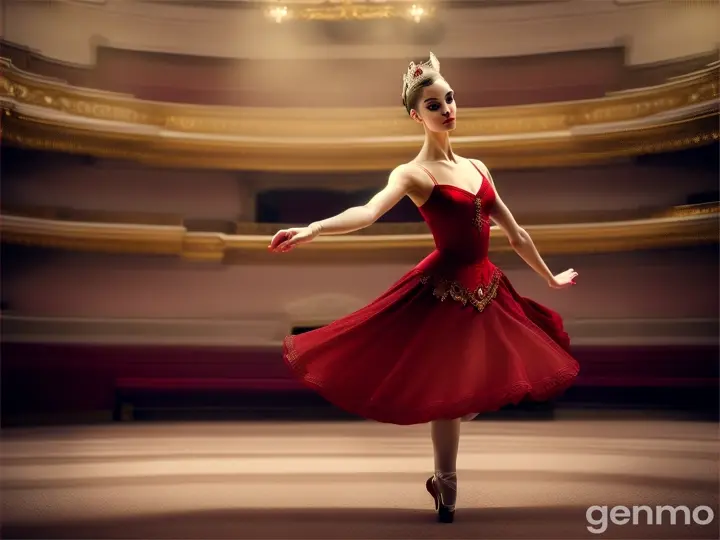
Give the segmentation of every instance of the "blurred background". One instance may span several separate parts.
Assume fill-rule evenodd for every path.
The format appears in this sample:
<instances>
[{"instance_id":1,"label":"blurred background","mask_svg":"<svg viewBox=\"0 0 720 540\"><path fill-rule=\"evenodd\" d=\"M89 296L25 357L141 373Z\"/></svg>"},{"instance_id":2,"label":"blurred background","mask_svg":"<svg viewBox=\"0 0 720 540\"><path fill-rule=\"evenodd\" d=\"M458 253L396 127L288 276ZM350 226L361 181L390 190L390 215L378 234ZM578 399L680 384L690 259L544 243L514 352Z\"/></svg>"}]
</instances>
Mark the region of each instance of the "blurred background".
<instances>
[{"instance_id":1,"label":"blurred background","mask_svg":"<svg viewBox=\"0 0 720 540\"><path fill-rule=\"evenodd\" d=\"M718 98L720 3L709 0L437 0L428 3L371 1L129 0L5 0L1 1L2 232L2 420L6 441L6 489L27 489L41 481L22 458L44 460L41 443L86 454L107 437L144 442L164 428L181 448L189 433L222 434L238 421L267 454L278 444L251 430L296 429L321 440L331 424L345 434L371 429L303 388L281 361L282 337L319 327L370 302L434 248L417 209L406 199L367 230L338 238L324 238L283 257L265 252L271 235L281 227L307 224L364 203L386 183L389 170L415 156L423 141L421 128L408 119L401 102L402 76L410 60L423 61L433 50L456 93L459 109L454 151L488 164L503 199L531 235L551 270L578 269L578 286L569 291L550 291L494 230L491 256L520 292L562 313L582 370L576 385L554 403L523 403L474 420L472 428L489 437L515 425L531 440L546 428L561 435L564 421L586 424L572 435L641 433L646 421L662 422L649 437L710 440L718 415L718 162ZM13 497L4 510L25 529L10 529L18 537L85 534L76 529L27 529L39 510ZM716 489L718 456L705 450L704 465L688 490ZM377 448L385 448L393 438L384 426ZM632 429L614 424L618 418L636 421ZM314 528L308 537L338 534Z\"/></svg>"}]
</instances>

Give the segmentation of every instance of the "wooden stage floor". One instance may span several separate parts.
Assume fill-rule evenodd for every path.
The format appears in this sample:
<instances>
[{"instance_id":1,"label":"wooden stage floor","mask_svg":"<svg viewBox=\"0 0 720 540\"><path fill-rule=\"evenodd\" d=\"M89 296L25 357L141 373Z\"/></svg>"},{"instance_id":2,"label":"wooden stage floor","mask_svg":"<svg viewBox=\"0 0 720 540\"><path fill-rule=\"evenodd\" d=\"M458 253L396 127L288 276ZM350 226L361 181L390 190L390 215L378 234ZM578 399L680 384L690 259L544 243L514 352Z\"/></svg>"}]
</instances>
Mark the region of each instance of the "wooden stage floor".
<instances>
[{"instance_id":1,"label":"wooden stage floor","mask_svg":"<svg viewBox=\"0 0 720 540\"><path fill-rule=\"evenodd\" d=\"M463 424L459 466L458 508L454 525L437 524L424 481L432 471L432 451L428 426L401 427L365 422L311 422L137 423L4 430L1 445L3 538L169 538L306 539L436 539L674 538L718 538L718 425L713 423L639 419L630 420L583 420L474 422ZM593 505L619 506L662 505L712 508L715 517L709 525L685 524L682 512L673 526L666 512L662 524L647 525L647 514L641 514L641 523L612 524L602 534L590 532L585 510Z\"/></svg>"}]
</instances>

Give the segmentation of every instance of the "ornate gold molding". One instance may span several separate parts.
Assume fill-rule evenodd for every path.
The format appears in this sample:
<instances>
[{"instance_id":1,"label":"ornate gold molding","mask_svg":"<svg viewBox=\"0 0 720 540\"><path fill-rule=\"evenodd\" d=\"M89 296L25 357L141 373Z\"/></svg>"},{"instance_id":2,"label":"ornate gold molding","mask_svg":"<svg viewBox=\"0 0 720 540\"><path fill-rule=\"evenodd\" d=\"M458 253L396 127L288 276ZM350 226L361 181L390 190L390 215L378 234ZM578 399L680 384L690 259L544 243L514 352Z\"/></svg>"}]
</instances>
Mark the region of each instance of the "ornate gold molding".
<instances>
[{"instance_id":1,"label":"ornate gold molding","mask_svg":"<svg viewBox=\"0 0 720 540\"><path fill-rule=\"evenodd\" d=\"M54 80L38 77L22 72L6 59L0 59L3 73L0 77L0 97L13 98L16 102L98 121L110 121L155 127L185 133L245 136L257 139L264 137L300 139L313 138L416 136L420 133L419 128L409 120L401 107L336 109L253 108L187 105L137 100L124 94L76 88ZM511 135L551 132L581 126L630 121L717 99L720 66L716 66L688 79L681 79L658 86L610 95L604 98L571 102L505 107L461 109L456 136L478 136Z\"/></svg>"},{"instance_id":2,"label":"ornate gold molding","mask_svg":"<svg viewBox=\"0 0 720 540\"><path fill-rule=\"evenodd\" d=\"M87 155L104 158L126 159L155 166L216 169L232 169L283 172L321 172L388 171L416 156L419 144L393 144L359 145L338 143L324 146L310 143L284 144L247 144L237 148L227 145L178 141L162 141L149 137L100 133L37 122L31 119L12 117L5 120L3 128L4 141L31 148ZM530 140L512 145L499 143L454 142L454 148L462 155L481 158L490 167L498 169L586 165L650 153L681 149L717 142L719 136L717 115L708 115L686 121L624 131L622 138L606 134Z\"/></svg>"},{"instance_id":3,"label":"ornate gold molding","mask_svg":"<svg viewBox=\"0 0 720 540\"><path fill-rule=\"evenodd\" d=\"M631 222L635 223L658 218L681 217L704 215L720 215L720 202L677 206L672 208L659 210L654 208L605 212L583 212L553 213L554 223L547 222L551 216L542 216L542 219L518 219L525 228L542 227L581 227L586 224L611 223L615 221ZM376 223L369 227L349 234L355 236L386 236L426 235L429 231L428 227L424 221L415 222L384 222ZM298 226L297 224L279 223L236 222L235 234L243 236L271 236L280 229Z\"/></svg>"},{"instance_id":4,"label":"ornate gold molding","mask_svg":"<svg viewBox=\"0 0 720 540\"><path fill-rule=\"evenodd\" d=\"M715 202L711 203L684 205L674 207L664 212L657 214L657 217L680 217L708 215L717 215L719 212L719 203Z\"/></svg>"},{"instance_id":5,"label":"ornate gold molding","mask_svg":"<svg viewBox=\"0 0 720 540\"><path fill-rule=\"evenodd\" d=\"M136 225L141 226L153 225L185 227L189 233L199 230L212 234L220 232L234 234L240 236L271 236L280 229L298 226L297 223L276 223L241 221L233 223L227 220L207 220L187 219L181 214L171 213L105 210L50 206L35 206L4 204L3 214L20 218L34 218L53 221L104 224ZM648 206L643 208L587 211L540 212L532 214L516 213L516 219L525 226L570 224L577 226L587 223L593 223L623 221L635 221L653 218L687 216L718 213L719 202L678 206L669 209ZM369 227L347 234L367 236L420 235L428 234L429 230L424 221L419 220L408 222L378 222ZM198 221L202 222L201 229L196 228Z\"/></svg>"},{"instance_id":6,"label":"ornate gold molding","mask_svg":"<svg viewBox=\"0 0 720 540\"><path fill-rule=\"evenodd\" d=\"M4 243L96 252L174 255L197 261L308 261L332 262L338 259L356 259L371 262L407 257L417 257L434 249L432 235L419 231L413 223L414 233L400 234L325 236L282 257L266 252L271 235L228 235L220 233L188 232L183 226L135 225L62 221L7 215L0 218L0 230ZM718 205L704 205L701 212L690 212L687 207L670 216L619 222L526 226L539 250L546 254L604 252L697 245L718 242ZM511 248L500 230L494 227L491 232L493 253L509 252Z\"/></svg>"},{"instance_id":7,"label":"ornate gold molding","mask_svg":"<svg viewBox=\"0 0 720 540\"><path fill-rule=\"evenodd\" d=\"M6 141L27 147L134 160L168 166L284 171L320 171L387 170L413 157L422 141L422 132L400 108L366 109L293 109L242 108L182 105L137 100L125 95L74 88L57 81L30 76L4 61L5 73L0 76L0 100L4 110L3 135ZM461 110L453 144L459 152L483 158L492 167L534 167L585 164L622 157L706 144L718 140L718 65L694 76L673 81L660 86L612 95L601 99L539 105Z\"/></svg>"},{"instance_id":8,"label":"ornate gold molding","mask_svg":"<svg viewBox=\"0 0 720 540\"><path fill-rule=\"evenodd\" d=\"M0 228L3 243L20 244L61 249L115 253L176 254L181 253L184 236L187 234L185 227L171 226L118 224L79 222L30 218L2 214L0 218Z\"/></svg>"}]
</instances>

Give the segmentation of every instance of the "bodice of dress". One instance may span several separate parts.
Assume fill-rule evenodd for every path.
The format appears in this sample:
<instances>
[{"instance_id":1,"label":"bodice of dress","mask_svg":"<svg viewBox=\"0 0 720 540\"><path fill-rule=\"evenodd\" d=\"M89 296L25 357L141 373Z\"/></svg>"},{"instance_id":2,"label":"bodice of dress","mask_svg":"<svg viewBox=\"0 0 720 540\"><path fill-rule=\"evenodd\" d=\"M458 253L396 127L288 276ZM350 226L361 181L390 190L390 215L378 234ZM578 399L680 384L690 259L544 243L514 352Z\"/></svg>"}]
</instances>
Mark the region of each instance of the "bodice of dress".
<instances>
[{"instance_id":1,"label":"bodice of dress","mask_svg":"<svg viewBox=\"0 0 720 540\"><path fill-rule=\"evenodd\" d=\"M478 168L483 181L477 193L472 193L458 187L447 184L439 184L431 177L435 185L429 198L419 209L434 238L436 249L415 267L428 279L434 282L436 295L443 299L449 296L455 300L471 304L481 310L494 296L501 274L499 269L488 260L490 233L490 213L497 197L491 183Z\"/></svg>"},{"instance_id":2,"label":"bodice of dress","mask_svg":"<svg viewBox=\"0 0 720 540\"><path fill-rule=\"evenodd\" d=\"M471 264L481 262L488 257L490 225L489 212L495 201L495 194L489 181L483 177L483 181L477 193L473 194L463 189L447 184L435 184L432 194L425 204L418 209L428 225L433 236L437 250L445 257L453 259L460 263Z\"/></svg>"}]
</instances>

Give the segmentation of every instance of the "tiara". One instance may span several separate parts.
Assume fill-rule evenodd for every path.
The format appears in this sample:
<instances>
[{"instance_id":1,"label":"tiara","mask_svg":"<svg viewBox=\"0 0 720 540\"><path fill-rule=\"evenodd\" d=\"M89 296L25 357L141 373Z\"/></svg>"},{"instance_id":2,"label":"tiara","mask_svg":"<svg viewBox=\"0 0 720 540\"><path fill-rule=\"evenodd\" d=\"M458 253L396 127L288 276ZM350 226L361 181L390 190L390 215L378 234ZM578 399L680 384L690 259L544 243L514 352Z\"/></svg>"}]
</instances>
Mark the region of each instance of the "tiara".
<instances>
[{"instance_id":1,"label":"tiara","mask_svg":"<svg viewBox=\"0 0 720 540\"><path fill-rule=\"evenodd\" d=\"M421 77L426 70L430 70L439 73L440 71L440 63L436 56L431 51L428 60L419 64L411 61L408 67L407 73L403 75L403 80L406 91L412 87L414 81Z\"/></svg>"}]
</instances>

